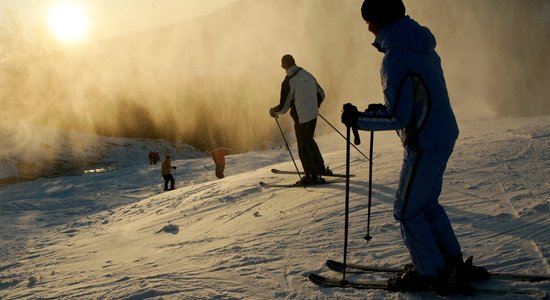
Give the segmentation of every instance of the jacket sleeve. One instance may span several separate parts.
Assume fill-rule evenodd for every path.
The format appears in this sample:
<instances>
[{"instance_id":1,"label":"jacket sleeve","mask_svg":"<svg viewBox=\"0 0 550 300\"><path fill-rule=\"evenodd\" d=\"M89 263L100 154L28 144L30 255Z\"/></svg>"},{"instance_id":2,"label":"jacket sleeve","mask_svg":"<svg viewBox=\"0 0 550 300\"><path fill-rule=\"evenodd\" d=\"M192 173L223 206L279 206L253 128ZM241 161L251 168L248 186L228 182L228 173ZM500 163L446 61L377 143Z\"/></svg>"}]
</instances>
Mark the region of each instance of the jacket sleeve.
<instances>
[{"instance_id":1,"label":"jacket sleeve","mask_svg":"<svg viewBox=\"0 0 550 300\"><path fill-rule=\"evenodd\" d=\"M290 107L293 96L290 85L290 80L287 76L282 83L281 86L280 101L278 105L274 107L273 108L274 112L279 114L282 113L286 113Z\"/></svg>"},{"instance_id":2,"label":"jacket sleeve","mask_svg":"<svg viewBox=\"0 0 550 300\"><path fill-rule=\"evenodd\" d=\"M371 112L360 112L358 120L358 128L362 130L372 131L397 130L405 128L409 122L413 107L413 89L412 82L408 75L407 69L405 64L401 63L396 59L391 56L391 53L387 53L383 60L381 70L381 78L386 110Z\"/></svg>"},{"instance_id":3,"label":"jacket sleeve","mask_svg":"<svg viewBox=\"0 0 550 300\"><path fill-rule=\"evenodd\" d=\"M325 99L325 95L324 91L320 85L319 85L317 81L316 82L317 96L318 106L319 108L324 99Z\"/></svg>"}]
</instances>

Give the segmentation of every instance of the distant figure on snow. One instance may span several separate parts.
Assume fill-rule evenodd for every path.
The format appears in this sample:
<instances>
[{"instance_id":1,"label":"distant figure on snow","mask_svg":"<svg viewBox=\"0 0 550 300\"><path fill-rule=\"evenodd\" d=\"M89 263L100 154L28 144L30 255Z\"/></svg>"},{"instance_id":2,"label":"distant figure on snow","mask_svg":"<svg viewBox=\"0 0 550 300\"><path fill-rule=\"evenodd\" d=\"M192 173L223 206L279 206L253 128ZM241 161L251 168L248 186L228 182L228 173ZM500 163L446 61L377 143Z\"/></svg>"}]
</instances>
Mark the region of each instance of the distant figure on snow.
<instances>
[{"instance_id":1,"label":"distant figure on snow","mask_svg":"<svg viewBox=\"0 0 550 300\"><path fill-rule=\"evenodd\" d=\"M401 223L401 234L414 264L401 275L390 279L389 283L392 288L399 290L434 290L442 294L471 294L474 290L469 281L488 277L487 270L472 265L471 258L464 262L460 245L444 209L438 201L442 189L443 175L459 132L456 120L451 106L439 57L435 50L435 38L428 28L422 26L405 14L405 7L402 0L364 0L361 10L362 17L375 37L374 46L384 55L380 70L385 104L370 104L366 111L362 112L349 103L345 105L341 118L346 126L368 131L397 130L404 148L404 156L393 209L394 218Z\"/></svg>"},{"instance_id":2,"label":"distant figure on snow","mask_svg":"<svg viewBox=\"0 0 550 300\"><path fill-rule=\"evenodd\" d=\"M154 159L154 155L153 151L150 151L148 155L149 161L151 166L152 165L155 163L153 163Z\"/></svg>"},{"instance_id":3,"label":"distant figure on snow","mask_svg":"<svg viewBox=\"0 0 550 300\"><path fill-rule=\"evenodd\" d=\"M158 161L160 161L160 154L156 151L154 151L153 154L154 155L153 164L157 164Z\"/></svg>"},{"instance_id":4,"label":"distant figure on snow","mask_svg":"<svg viewBox=\"0 0 550 300\"><path fill-rule=\"evenodd\" d=\"M151 165L158 164L156 163L160 160L160 156L158 152L154 151L150 151L148 157Z\"/></svg>"},{"instance_id":5,"label":"distant figure on snow","mask_svg":"<svg viewBox=\"0 0 550 300\"><path fill-rule=\"evenodd\" d=\"M212 157L216 167L215 174L218 179L220 179L224 178L225 162L225 153L226 151L230 151L231 149L220 147L222 148L216 148L212 150L207 151L205 154L211 154Z\"/></svg>"},{"instance_id":6,"label":"distant figure on snow","mask_svg":"<svg viewBox=\"0 0 550 300\"><path fill-rule=\"evenodd\" d=\"M161 171L162 169L162 175L165 181L164 187L164 191L170 190L174 190L175 180L171 172L172 169L176 169L176 166L172 166L171 163L171 158L170 156L166 156L165 160L163 161ZM168 189L168 184L170 181L170 189Z\"/></svg>"},{"instance_id":7,"label":"distant figure on snow","mask_svg":"<svg viewBox=\"0 0 550 300\"><path fill-rule=\"evenodd\" d=\"M293 56L287 54L282 57L281 66L287 72L281 86L280 101L278 105L270 109L269 113L271 117L278 118L278 114L285 114L290 108L290 114L294 121L294 126L300 160L304 170L305 176L296 184L303 185L312 185L325 183L325 180L320 176L332 173L329 169L325 167L324 161L319 149L314 139L314 135L319 112L319 108L325 97L324 91L314 77L314 76L304 69L296 65Z\"/></svg>"}]
</instances>

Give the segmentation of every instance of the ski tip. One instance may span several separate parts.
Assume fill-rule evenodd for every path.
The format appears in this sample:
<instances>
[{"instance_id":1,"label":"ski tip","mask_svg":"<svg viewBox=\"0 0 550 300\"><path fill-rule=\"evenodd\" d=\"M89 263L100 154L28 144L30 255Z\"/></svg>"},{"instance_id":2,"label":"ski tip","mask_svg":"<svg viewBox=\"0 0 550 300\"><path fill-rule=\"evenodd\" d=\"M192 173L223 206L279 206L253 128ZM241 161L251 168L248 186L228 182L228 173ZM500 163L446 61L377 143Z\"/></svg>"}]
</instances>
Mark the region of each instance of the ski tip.
<instances>
[{"instance_id":1,"label":"ski tip","mask_svg":"<svg viewBox=\"0 0 550 300\"><path fill-rule=\"evenodd\" d=\"M269 183L261 181L259 182L260 186L265 187L286 187L288 186L277 184Z\"/></svg>"},{"instance_id":2,"label":"ski tip","mask_svg":"<svg viewBox=\"0 0 550 300\"><path fill-rule=\"evenodd\" d=\"M321 279L322 277L320 275L313 273L309 273L308 276L309 279Z\"/></svg>"},{"instance_id":3,"label":"ski tip","mask_svg":"<svg viewBox=\"0 0 550 300\"><path fill-rule=\"evenodd\" d=\"M308 279L313 283L321 287L329 287L327 288L341 287L343 288L348 287L361 288L361 283L357 284L352 284L346 280L340 279L341 278L330 277L326 277L318 274L312 273L308 274Z\"/></svg>"},{"instance_id":4,"label":"ski tip","mask_svg":"<svg viewBox=\"0 0 550 300\"><path fill-rule=\"evenodd\" d=\"M322 281L322 277L314 273L309 273L308 275L308 279L312 282L316 284L318 284Z\"/></svg>"},{"instance_id":5,"label":"ski tip","mask_svg":"<svg viewBox=\"0 0 550 300\"><path fill-rule=\"evenodd\" d=\"M331 263L327 262L326 265L328 268L329 269L333 271L341 273L342 271L343 273L343 268L340 266L334 265Z\"/></svg>"},{"instance_id":6,"label":"ski tip","mask_svg":"<svg viewBox=\"0 0 550 300\"><path fill-rule=\"evenodd\" d=\"M324 287L333 287L338 286L338 283L329 281L324 277L320 275L314 273L310 273L308 276L308 279L313 283L319 286Z\"/></svg>"},{"instance_id":7,"label":"ski tip","mask_svg":"<svg viewBox=\"0 0 550 300\"><path fill-rule=\"evenodd\" d=\"M324 264L330 268L334 267L341 268L342 268L343 264L339 262L332 260L327 260Z\"/></svg>"}]
</instances>

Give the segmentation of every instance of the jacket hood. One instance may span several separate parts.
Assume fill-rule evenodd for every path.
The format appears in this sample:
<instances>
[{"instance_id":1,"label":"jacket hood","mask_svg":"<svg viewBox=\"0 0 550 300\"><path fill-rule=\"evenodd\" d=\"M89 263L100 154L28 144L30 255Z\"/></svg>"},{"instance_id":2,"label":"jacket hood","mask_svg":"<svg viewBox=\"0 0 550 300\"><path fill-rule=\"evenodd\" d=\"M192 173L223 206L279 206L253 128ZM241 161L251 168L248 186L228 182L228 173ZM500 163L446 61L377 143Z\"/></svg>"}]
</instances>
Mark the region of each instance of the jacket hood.
<instances>
[{"instance_id":1,"label":"jacket hood","mask_svg":"<svg viewBox=\"0 0 550 300\"><path fill-rule=\"evenodd\" d=\"M401 48L423 53L426 53L434 51L436 45L436 41L434 36L429 29L420 25L408 16L405 16L389 24L382 29L377 36L373 44L379 51L384 53L391 48Z\"/></svg>"}]
</instances>

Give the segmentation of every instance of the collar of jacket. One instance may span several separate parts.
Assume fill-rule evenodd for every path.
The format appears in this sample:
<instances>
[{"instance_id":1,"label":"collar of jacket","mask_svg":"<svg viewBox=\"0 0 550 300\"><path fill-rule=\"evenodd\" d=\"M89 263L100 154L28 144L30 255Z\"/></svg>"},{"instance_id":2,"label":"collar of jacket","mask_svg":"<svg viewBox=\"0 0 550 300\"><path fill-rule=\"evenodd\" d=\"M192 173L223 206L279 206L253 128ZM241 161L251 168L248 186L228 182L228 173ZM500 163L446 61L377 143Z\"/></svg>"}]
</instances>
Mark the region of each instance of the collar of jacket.
<instances>
[{"instance_id":1,"label":"collar of jacket","mask_svg":"<svg viewBox=\"0 0 550 300\"><path fill-rule=\"evenodd\" d=\"M286 75L287 77L291 77L295 75L300 69L301 71L301 68L296 65L293 66L286 70Z\"/></svg>"}]
</instances>

